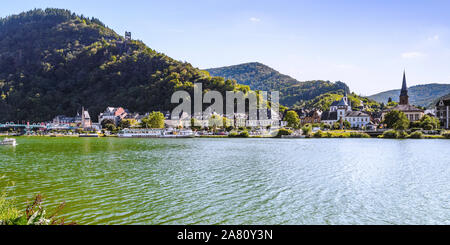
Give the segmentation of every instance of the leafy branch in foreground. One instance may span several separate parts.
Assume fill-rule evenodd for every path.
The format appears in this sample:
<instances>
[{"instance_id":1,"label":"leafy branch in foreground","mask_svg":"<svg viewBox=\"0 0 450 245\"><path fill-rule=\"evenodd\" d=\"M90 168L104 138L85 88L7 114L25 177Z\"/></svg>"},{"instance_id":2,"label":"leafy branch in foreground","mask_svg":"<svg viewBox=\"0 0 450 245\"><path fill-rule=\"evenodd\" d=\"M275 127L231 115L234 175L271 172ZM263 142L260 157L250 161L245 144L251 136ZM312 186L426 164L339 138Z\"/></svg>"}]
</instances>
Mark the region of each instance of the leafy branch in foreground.
<instances>
[{"instance_id":1,"label":"leafy branch in foreground","mask_svg":"<svg viewBox=\"0 0 450 245\"><path fill-rule=\"evenodd\" d=\"M45 208L42 205L42 201L43 199L41 194L37 194L34 199L33 203L29 204L24 212L20 212L15 205L15 199L7 198L7 193L5 189L0 196L0 225L76 225L75 221L66 223L65 219L58 216L65 206L65 202L61 203L55 210L52 214L48 215Z\"/></svg>"}]
</instances>

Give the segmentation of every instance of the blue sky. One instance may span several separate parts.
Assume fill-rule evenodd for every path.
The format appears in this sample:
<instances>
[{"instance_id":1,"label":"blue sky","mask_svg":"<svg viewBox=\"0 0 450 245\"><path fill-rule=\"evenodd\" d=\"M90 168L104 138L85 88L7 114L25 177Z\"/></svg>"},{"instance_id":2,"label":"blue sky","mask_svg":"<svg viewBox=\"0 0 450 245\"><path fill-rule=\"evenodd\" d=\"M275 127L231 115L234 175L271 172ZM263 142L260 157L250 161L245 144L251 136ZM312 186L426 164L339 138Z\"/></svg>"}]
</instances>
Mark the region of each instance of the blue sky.
<instances>
[{"instance_id":1,"label":"blue sky","mask_svg":"<svg viewBox=\"0 0 450 245\"><path fill-rule=\"evenodd\" d=\"M69 9L79 14L97 17L120 34L127 30L133 32L133 38L142 40L153 49L164 53L178 60L187 61L200 68L216 67L256 61L266 64L301 81L316 79L346 82L357 94L368 95L390 89L400 89L403 69L406 69L409 85L432 83L450 83L450 1L444 0L396 0L358 1L318 0L298 1L234 0L178 0L155 1L81 0L24 0L18 1L2 0L0 16L6 16L35 8L57 7Z\"/></svg>"}]
</instances>

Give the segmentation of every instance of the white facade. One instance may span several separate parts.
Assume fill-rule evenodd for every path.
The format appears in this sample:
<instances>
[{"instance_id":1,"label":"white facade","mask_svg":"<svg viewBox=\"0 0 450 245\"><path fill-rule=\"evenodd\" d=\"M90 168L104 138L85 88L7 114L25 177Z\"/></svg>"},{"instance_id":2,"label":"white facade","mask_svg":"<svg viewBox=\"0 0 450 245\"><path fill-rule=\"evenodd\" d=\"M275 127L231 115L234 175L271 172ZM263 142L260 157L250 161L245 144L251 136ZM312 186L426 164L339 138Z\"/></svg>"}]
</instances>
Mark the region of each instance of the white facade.
<instances>
[{"instance_id":1,"label":"white facade","mask_svg":"<svg viewBox=\"0 0 450 245\"><path fill-rule=\"evenodd\" d=\"M364 116L358 116L354 117L350 116L351 117L347 117L344 119L350 123L352 128L362 128L367 126L370 122L370 116L366 115Z\"/></svg>"},{"instance_id":2,"label":"white facade","mask_svg":"<svg viewBox=\"0 0 450 245\"><path fill-rule=\"evenodd\" d=\"M334 102L332 106L329 111L323 113L322 115L321 122L327 124L332 125L340 121L348 121L351 125L352 128L362 128L367 126L370 122L370 115L359 111L352 111L348 97L344 96L339 102Z\"/></svg>"}]
</instances>

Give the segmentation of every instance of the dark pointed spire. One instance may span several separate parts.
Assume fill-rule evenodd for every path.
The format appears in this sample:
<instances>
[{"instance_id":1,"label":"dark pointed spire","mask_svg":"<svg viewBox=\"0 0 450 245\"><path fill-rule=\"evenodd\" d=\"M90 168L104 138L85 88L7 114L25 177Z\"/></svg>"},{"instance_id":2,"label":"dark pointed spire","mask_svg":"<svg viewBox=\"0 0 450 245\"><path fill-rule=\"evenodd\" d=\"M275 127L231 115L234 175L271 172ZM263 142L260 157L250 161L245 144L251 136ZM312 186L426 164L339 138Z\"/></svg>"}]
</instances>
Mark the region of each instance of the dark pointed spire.
<instances>
[{"instance_id":1,"label":"dark pointed spire","mask_svg":"<svg viewBox=\"0 0 450 245\"><path fill-rule=\"evenodd\" d=\"M406 71L404 71L403 78L403 82L401 92L401 96L408 96L408 90L406 78Z\"/></svg>"},{"instance_id":2,"label":"dark pointed spire","mask_svg":"<svg viewBox=\"0 0 450 245\"><path fill-rule=\"evenodd\" d=\"M406 73L404 70L403 78L403 82L400 97L400 105L408 105L409 103L408 89L407 84L406 77Z\"/></svg>"}]
</instances>

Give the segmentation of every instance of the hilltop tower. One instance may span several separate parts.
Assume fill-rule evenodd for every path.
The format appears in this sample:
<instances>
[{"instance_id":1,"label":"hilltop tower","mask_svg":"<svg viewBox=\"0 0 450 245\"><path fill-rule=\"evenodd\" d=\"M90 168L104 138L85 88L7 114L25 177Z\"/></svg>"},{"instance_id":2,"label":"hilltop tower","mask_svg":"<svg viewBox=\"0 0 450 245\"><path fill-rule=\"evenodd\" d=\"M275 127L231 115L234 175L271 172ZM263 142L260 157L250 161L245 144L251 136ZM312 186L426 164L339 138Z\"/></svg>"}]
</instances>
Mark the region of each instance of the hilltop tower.
<instances>
[{"instance_id":1,"label":"hilltop tower","mask_svg":"<svg viewBox=\"0 0 450 245\"><path fill-rule=\"evenodd\" d=\"M406 73L404 70L403 78L403 82L400 97L400 105L409 105L409 101L408 90L406 78Z\"/></svg>"},{"instance_id":2,"label":"hilltop tower","mask_svg":"<svg viewBox=\"0 0 450 245\"><path fill-rule=\"evenodd\" d=\"M125 39L126 41L130 41L131 39L131 32L127 32L126 30L125 35Z\"/></svg>"}]
</instances>

